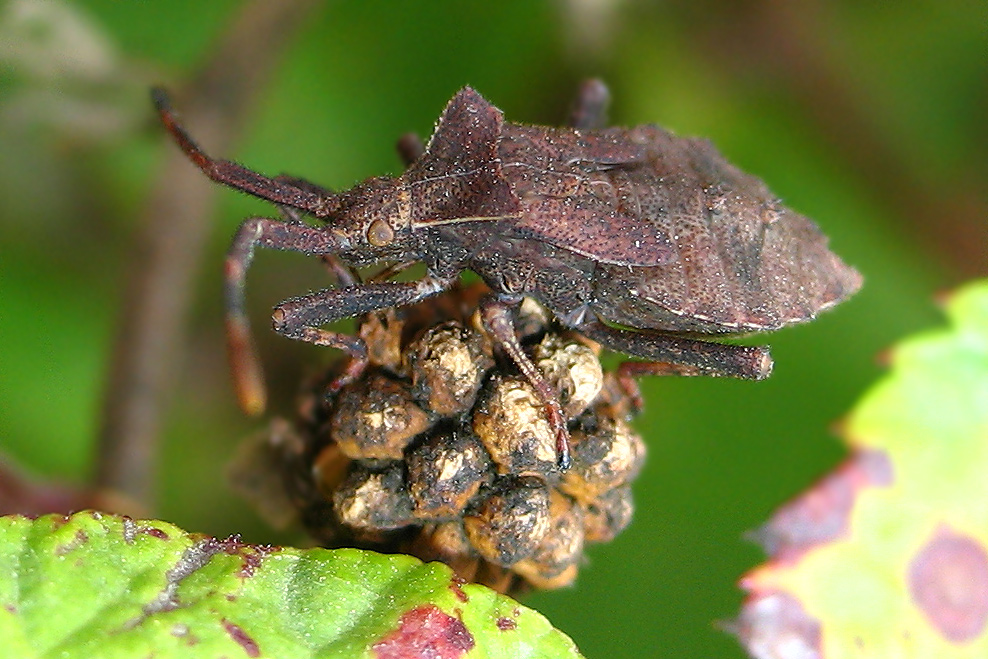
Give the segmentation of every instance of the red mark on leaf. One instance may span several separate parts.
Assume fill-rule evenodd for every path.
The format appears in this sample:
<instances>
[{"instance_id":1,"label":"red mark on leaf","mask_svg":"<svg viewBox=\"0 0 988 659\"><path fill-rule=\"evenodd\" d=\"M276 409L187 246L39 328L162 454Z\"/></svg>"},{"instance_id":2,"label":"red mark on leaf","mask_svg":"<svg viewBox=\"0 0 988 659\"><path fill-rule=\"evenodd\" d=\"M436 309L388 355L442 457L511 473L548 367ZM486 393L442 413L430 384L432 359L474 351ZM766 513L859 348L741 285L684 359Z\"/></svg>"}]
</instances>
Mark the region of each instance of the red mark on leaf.
<instances>
[{"instance_id":1,"label":"red mark on leaf","mask_svg":"<svg viewBox=\"0 0 988 659\"><path fill-rule=\"evenodd\" d=\"M239 576L246 578L252 577L266 556L273 552L280 551L280 547L276 547L268 545L249 545L240 547L240 551L243 561L240 571Z\"/></svg>"},{"instance_id":2,"label":"red mark on leaf","mask_svg":"<svg viewBox=\"0 0 988 659\"><path fill-rule=\"evenodd\" d=\"M164 531L155 527L145 526L139 526L133 519L128 516L123 516L122 519L124 541L128 544L134 544L137 534L147 535L158 539L165 540L169 538L168 534Z\"/></svg>"},{"instance_id":3,"label":"red mark on leaf","mask_svg":"<svg viewBox=\"0 0 988 659\"><path fill-rule=\"evenodd\" d=\"M153 527L141 527L138 532L158 539L166 540L169 538L168 534L164 531L160 529Z\"/></svg>"},{"instance_id":4,"label":"red mark on leaf","mask_svg":"<svg viewBox=\"0 0 988 659\"><path fill-rule=\"evenodd\" d=\"M426 605L408 611L401 618L398 629L373 646L377 659L457 659L474 647L474 640L462 621L445 613L434 605Z\"/></svg>"},{"instance_id":5,"label":"red mark on leaf","mask_svg":"<svg viewBox=\"0 0 988 659\"><path fill-rule=\"evenodd\" d=\"M242 542L240 535L234 534L225 539L205 538L202 542L203 546L211 553L217 553L221 552L234 556L239 555L242 559L241 568L238 575L242 578L251 578L267 555L281 550L280 547L268 545L252 545Z\"/></svg>"},{"instance_id":6,"label":"red mark on leaf","mask_svg":"<svg viewBox=\"0 0 988 659\"><path fill-rule=\"evenodd\" d=\"M261 655L258 645L241 627L224 619L222 622L224 628L233 640L239 644L244 650L248 657L255 658Z\"/></svg>"},{"instance_id":7,"label":"red mark on leaf","mask_svg":"<svg viewBox=\"0 0 988 659\"><path fill-rule=\"evenodd\" d=\"M67 543L59 545L55 548L55 556L63 556L70 553L86 544L89 539L88 535L81 529L78 529L75 534L72 540Z\"/></svg>"},{"instance_id":8,"label":"red mark on leaf","mask_svg":"<svg viewBox=\"0 0 988 659\"><path fill-rule=\"evenodd\" d=\"M59 529L66 524L71 520L71 515L62 515L61 517L52 517L52 532Z\"/></svg>"},{"instance_id":9,"label":"red mark on leaf","mask_svg":"<svg viewBox=\"0 0 988 659\"><path fill-rule=\"evenodd\" d=\"M504 617L500 617L496 620L496 624L499 630L504 631L509 631L513 630L517 628L517 623L512 618Z\"/></svg>"},{"instance_id":10,"label":"red mark on leaf","mask_svg":"<svg viewBox=\"0 0 988 659\"><path fill-rule=\"evenodd\" d=\"M912 599L934 628L948 640L955 643L967 642L983 634L988 624L988 556L983 546L973 538L959 534L942 527L936 534L918 553L909 566L908 585Z\"/></svg>"},{"instance_id":11,"label":"red mark on leaf","mask_svg":"<svg viewBox=\"0 0 988 659\"><path fill-rule=\"evenodd\" d=\"M462 578L454 576L450 581L449 588L460 601L465 603L469 601L469 596L462 589L462 585L468 582Z\"/></svg>"},{"instance_id":12,"label":"red mark on leaf","mask_svg":"<svg viewBox=\"0 0 988 659\"><path fill-rule=\"evenodd\" d=\"M750 654L755 657L798 657L808 659L822 659L820 622L809 616L797 599L786 593L776 593L756 594L747 600L738 619L724 625L727 631L734 632Z\"/></svg>"},{"instance_id":13,"label":"red mark on leaf","mask_svg":"<svg viewBox=\"0 0 988 659\"><path fill-rule=\"evenodd\" d=\"M805 493L779 509L768 523L754 534L755 538L775 560L782 562L795 562L810 548L839 538L847 532L848 519L860 491L866 487L887 486L893 482L892 467L887 455L881 451L859 451Z\"/></svg>"}]
</instances>

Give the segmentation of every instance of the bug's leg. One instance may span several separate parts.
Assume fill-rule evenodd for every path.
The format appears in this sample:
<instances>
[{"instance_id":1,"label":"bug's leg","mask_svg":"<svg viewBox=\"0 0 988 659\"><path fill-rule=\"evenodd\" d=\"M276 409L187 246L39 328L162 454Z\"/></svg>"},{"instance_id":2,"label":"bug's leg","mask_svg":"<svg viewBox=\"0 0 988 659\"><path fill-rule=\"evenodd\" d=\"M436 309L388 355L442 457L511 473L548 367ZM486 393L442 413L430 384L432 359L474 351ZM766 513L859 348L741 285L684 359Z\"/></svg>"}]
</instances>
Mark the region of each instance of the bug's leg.
<instances>
[{"instance_id":1,"label":"bug's leg","mask_svg":"<svg viewBox=\"0 0 988 659\"><path fill-rule=\"evenodd\" d=\"M610 102L610 93L604 82L599 79L593 78L584 81L581 85L569 116L569 125L574 128L586 130L604 128L607 122L607 112Z\"/></svg>"},{"instance_id":2,"label":"bug's leg","mask_svg":"<svg viewBox=\"0 0 988 659\"><path fill-rule=\"evenodd\" d=\"M262 371L250 330L245 308L245 278L256 246L314 254L334 254L342 248L330 232L298 223L288 223L272 219L255 217L244 221L235 235L225 261L225 289L227 346L235 390L240 407L246 412L253 415L261 413L267 403Z\"/></svg>"},{"instance_id":3,"label":"bug's leg","mask_svg":"<svg viewBox=\"0 0 988 659\"><path fill-rule=\"evenodd\" d=\"M425 153L425 146L420 137L414 133L406 133L399 138L396 144L396 149L403 164L407 167L414 162Z\"/></svg>"},{"instance_id":4,"label":"bug's leg","mask_svg":"<svg viewBox=\"0 0 988 659\"><path fill-rule=\"evenodd\" d=\"M359 284L362 280L357 270L342 261L336 256L331 254L319 256L323 263L336 279L337 283L340 287L351 287Z\"/></svg>"},{"instance_id":5,"label":"bug's leg","mask_svg":"<svg viewBox=\"0 0 988 659\"><path fill-rule=\"evenodd\" d=\"M630 400L633 409L637 412L641 412L645 404L636 378L647 375L660 376L691 376L700 374L697 370L692 368L670 363L649 361L627 361L620 364L616 371L617 384Z\"/></svg>"},{"instance_id":6,"label":"bug's leg","mask_svg":"<svg viewBox=\"0 0 988 659\"><path fill-rule=\"evenodd\" d=\"M278 316L281 307L276 307L273 319L275 330L286 336L321 346L339 349L347 354L348 360L342 370L327 386L327 392L332 393L337 392L344 386L360 377L369 363L366 345L362 338L344 333L331 331L307 326L300 329L279 329L280 320Z\"/></svg>"},{"instance_id":7,"label":"bug's leg","mask_svg":"<svg viewBox=\"0 0 988 659\"><path fill-rule=\"evenodd\" d=\"M772 360L767 347L761 346L744 346L694 340L647 330L635 331L611 327L595 320L578 325L575 329L610 349L652 361L640 363L631 363L624 367L626 383L633 376L647 373L684 376L701 375L756 380L765 379L772 371Z\"/></svg>"},{"instance_id":8,"label":"bug's leg","mask_svg":"<svg viewBox=\"0 0 988 659\"><path fill-rule=\"evenodd\" d=\"M369 281L376 282L386 281L406 270L410 267L420 262L418 261L406 261L392 264L386 267L369 277Z\"/></svg>"},{"instance_id":9,"label":"bug's leg","mask_svg":"<svg viewBox=\"0 0 988 659\"><path fill-rule=\"evenodd\" d=\"M514 326L511 306L495 298L486 298L481 304L481 317L485 327L508 356L513 361L527 381L535 388L537 394L543 403L546 415L555 433L556 441L557 465L561 471L570 467L569 435L564 414L557 393L524 351L518 339Z\"/></svg>"},{"instance_id":10,"label":"bug's leg","mask_svg":"<svg viewBox=\"0 0 988 659\"><path fill-rule=\"evenodd\" d=\"M427 277L417 282L388 282L368 283L340 289L328 289L285 301L275 307L272 317L274 330L287 337L319 345L341 349L351 357L343 372L329 386L329 391L336 391L361 375L367 364L367 350L362 338L319 328L322 325L388 308L415 304L448 288L454 279Z\"/></svg>"}]
</instances>

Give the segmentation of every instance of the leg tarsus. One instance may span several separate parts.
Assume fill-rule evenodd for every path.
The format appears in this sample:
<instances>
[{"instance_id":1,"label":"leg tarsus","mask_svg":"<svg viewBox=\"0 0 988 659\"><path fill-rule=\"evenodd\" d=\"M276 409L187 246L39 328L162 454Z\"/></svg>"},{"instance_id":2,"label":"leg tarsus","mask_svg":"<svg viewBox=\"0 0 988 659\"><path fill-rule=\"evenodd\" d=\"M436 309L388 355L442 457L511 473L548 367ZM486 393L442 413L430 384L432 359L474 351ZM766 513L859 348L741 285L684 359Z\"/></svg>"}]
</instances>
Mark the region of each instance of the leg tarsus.
<instances>
[{"instance_id":1,"label":"leg tarsus","mask_svg":"<svg viewBox=\"0 0 988 659\"><path fill-rule=\"evenodd\" d=\"M525 378L533 387L543 403L546 416L555 434L555 442L558 469L565 471L570 467L570 440L566 420L557 393L525 353L517 337L512 317L512 310L506 303L493 298L487 298L481 304L481 316L484 325L498 344L515 364Z\"/></svg>"},{"instance_id":2,"label":"leg tarsus","mask_svg":"<svg viewBox=\"0 0 988 659\"><path fill-rule=\"evenodd\" d=\"M359 337L312 327L303 327L296 338L316 345L340 349L348 355L348 361L342 372L327 385L328 392L334 394L348 384L361 376L369 363L366 343ZM278 315L278 308L274 315Z\"/></svg>"},{"instance_id":3,"label":"leg tarsus","mask_svg":"<svg viewBox=\"0 0 988 659\"><path fill-rule=\"evenodd\" d=\"M615 376L617 384L621 391L626 395L630 402L633 413L638 415L644 408L644 401L640 386L636 378L640 374L627 367L641 362L624 362L618 366Z\"/></svg>"},{"instance_id":4,"label":"leg tarsus","mask_svg":"<svg viewBox=\"0 0 988 659\"><path fill-rule=\"evenodd\" d=\"M250 416L257 416L263 413L267 404L267 397L263 371L250 330L249 324L243 312L232 312L228 311L225 320L227 355L238 405L244 413Z\"/></svg>"}]
</instances>

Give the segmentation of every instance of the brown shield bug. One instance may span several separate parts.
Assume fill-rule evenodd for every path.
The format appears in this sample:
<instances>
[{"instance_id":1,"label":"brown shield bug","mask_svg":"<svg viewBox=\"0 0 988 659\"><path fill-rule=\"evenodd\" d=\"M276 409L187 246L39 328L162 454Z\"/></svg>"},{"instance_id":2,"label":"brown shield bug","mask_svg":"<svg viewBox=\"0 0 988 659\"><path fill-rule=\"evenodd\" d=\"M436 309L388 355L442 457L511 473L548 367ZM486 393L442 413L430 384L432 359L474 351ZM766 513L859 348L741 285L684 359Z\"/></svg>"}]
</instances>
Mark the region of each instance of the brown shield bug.
<instances>
[{"instance_id":1,"label":"brown shield bug","mask_svg":"<svg viewBox=\"0 0 988 659\"><path fill-rule=\"evenodd\" d=\"M161 89L152 96L164 125L191 160L213 180L278 204L284 219L248 218L237 232L226 261L227 331L238 397L243 408L256 413L265 405L263 381L244 313L244 280L255 246L332 257L343 285L287 300L273 310L273 329L290 338L342 349L353 359L336 386L341 386L367 365L366 348L360 339L320 328L328 323L390 307L415 304L448 288L466 268L478 273L494 292L481 315L491 334L540 393L556 431L560 468L569 465L568 434L557 396L521 348L513 328L511 307L527 295L551 310L560 322L611 349L649 360L624 366L625 381L640 373L724 376L758 380L768 376L772 363L767 348L732 345L708 340L771 330L808 320L854 293L862 278L827 248L827 240L810 220L783 206L760 180L733 167L705 140L677 137L654 125L601 129L608 96L601 82L585 83L572 116L572 127L558 128L506 123L502 113L471 88L464 88L448 103L426 148L406 139L400 147L409 165L401 176L371 178L339 194L299 179L263 176L232 162L208 158L177 122ZM425 262L428 274L417 282L388 281L385 276L361 283L345 269L390 262L389 275L414 262ZM301 221L306 213L320 222L314 226Z\"/></svg>"}]
</instances>

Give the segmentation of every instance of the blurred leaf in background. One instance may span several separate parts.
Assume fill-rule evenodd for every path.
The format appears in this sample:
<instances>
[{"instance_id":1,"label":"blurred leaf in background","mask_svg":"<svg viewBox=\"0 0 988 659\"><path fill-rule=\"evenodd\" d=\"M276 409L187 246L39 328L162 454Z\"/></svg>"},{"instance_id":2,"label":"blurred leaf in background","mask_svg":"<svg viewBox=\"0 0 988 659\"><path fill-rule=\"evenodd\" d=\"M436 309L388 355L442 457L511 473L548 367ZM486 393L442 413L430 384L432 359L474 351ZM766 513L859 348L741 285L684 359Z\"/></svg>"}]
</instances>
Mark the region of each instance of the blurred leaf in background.
<instances>
[{"instance_id":1,"label":"blurred leaf in background","mask_svg":"<svg viewBox=\"0 0 988 659\"><path fill-rule=\"evenodd\" d=\"M988 6L979 0L879 2L646 2L586 1L465 3L444 0L428 3L327 2L317 5L277 61L274 76L248 108L240 145L223 154L270 174L286 172L335 188L400 169L393 140L408 130L426 136L446 101L459 87L470 83L515 121L560 124L579 80L595 74L612 86L614 124L659 123L681 134L708 136L736 165L759 176L791 207L817 220L837 253L865 274L865 288L853 300L810 324L769 337L778 366L765 383L687 379L645 380L647 411L638 424L649 444L649 462L636 488L637 520L615 543L596 549L573 590L534 595L526 601L574 638L586 656L743 657L743 650L711 624L736 612L742 596L733 583L763 556L740 536L843 457L827 429L879 372L874 357L898 337L935 322L931 295L985 269L988 204ZM159 163L174 150L152 115L146 92L152 84L179 85L196 77L232 21L252 5L233 1L143 3L8 0L0 5L0 199L0 451L36 473L81 481L88 479L117 318L137 233L152 185L161 183ZM273 214L272 207L232 192L218 190L219 209L211 219L171 401L165 412L157 516L214 536L240 532L252 543L275 538L230 492L221 474L238 441L260 425L236 412L224 364L220 284L223 251L238 222L248 214ZM327 284L319 264L297 255L263 253L250 275L250 313L260 331L274 302ZM276 413L290 406L302 378L337 355L258 331ZM207 150L211 132L187 126Z\"/></svg>"}]
</instances>

